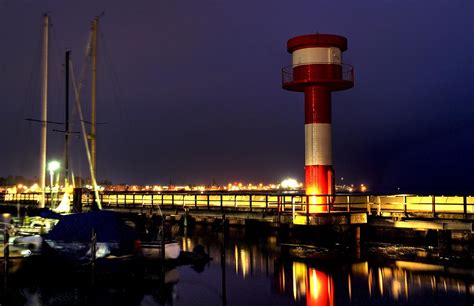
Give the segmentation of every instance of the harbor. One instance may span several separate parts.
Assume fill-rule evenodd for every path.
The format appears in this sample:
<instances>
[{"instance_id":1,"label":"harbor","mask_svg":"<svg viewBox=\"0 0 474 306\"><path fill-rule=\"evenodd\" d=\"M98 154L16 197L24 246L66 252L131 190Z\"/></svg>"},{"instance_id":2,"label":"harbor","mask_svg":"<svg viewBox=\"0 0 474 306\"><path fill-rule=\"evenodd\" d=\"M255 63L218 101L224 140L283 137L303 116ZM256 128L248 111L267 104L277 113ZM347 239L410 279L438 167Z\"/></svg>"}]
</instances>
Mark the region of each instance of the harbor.
<instances>
[{"instance_id":1,"label":"harbor","mask_svg":"<svg viewBox=\"0 0 474 306\"><path fill-rule=\"evenodd\" d=\"M387 302L405 305L424 305L428 301L445 303L453 299L462 304L472 304L472 293L474 289L471 196L387 196L366 194L338 195L326 212L308 213L305 194L245 193L178 193L105 192L100 194L103 209L117 214L143 236L157 234L162 223L166 225L168 234L179 246L182 256L169 259L136 257L133 261L96 260L89 254L80 266L50 259L50 255L16 256L5 261L5 243L3 251L3 289L2 300L10 304L13 298L30 305L31 301L44 304L60 299L69 305L116 303L122 305L187 305L194 302L216 305L264 304L327 305L339 304L346 305ZM37 194L18 194L14 197L4 195L2 208L8 218L16 216L23 220L30 214L38 212ZM80 202L71 205L85 214L93 209L94 193L76 190L81 193ZM257 298L250 289L244 295L242 289L265 288ZM298 215L312 221L298 224ZM72 280L66 285L61 283L64 278ZM91 236L88 244L92 249L94 241ZM12 251L17 244L13 242L9 245ZM45 279L39 275L48 275Z\"/></svg>"},{"instance_id":2,"label":"harbor","mask_svg":"<svg viewBox=\"0 0 474 306\"><path fill-rule=\"evenodd\" d=\"M365 3L310 2L293 3L277 0L271 3L202 1L129 3L118 0L69 2L0 0L0 29L6 48L0 48L0 89L2 145L0 152L0 305L143 305L262 305L350 306L367 305L474 305L474 165L468 153L474 151L472 93L472 39L462 30L472 28L474 4L455 0L449 3L414 3L369 1Z\"/></svg>"},{"instance_id":3,"label":"harbor","mask_svg":"<svg viewBox=\"0 0 474 306\"><path fill-rule=\"evenodd\" d=\"M436 242L428 239L399 243L393 241L360 241L334 236L329 239L316 241L317 234L312 237L305 237L260 226L229 226L225 228L218 225L197 223L186 228L178 225L176 236L183 250L188 251L200 245L212 260L200 263L168 264L163 275L159 265L148 263L139 275L130 274L123 265L119 272L108 267L107 271L97 271L93 278L90 266L85 266L82 272L72 272L58 263L41 267L32 261L28 267L14 266L9 269L2 288L2 302L11 305L30 305L59 303L70 305L99 305L105 303L124 305L187 305L191 304L234 305L259 303L268 304L322 305L378 303L382 302L406 305L423 305L427 303L444 303L456 301L460 305L472 303L472 291L474 287L472 260L460 257L461 252L441 252ZM260 293L257 297L252 291L260 287ZM65 283L66 272L69 281ZM260 234L254 235L257 230Z\"/></svg>"}]
</instances>

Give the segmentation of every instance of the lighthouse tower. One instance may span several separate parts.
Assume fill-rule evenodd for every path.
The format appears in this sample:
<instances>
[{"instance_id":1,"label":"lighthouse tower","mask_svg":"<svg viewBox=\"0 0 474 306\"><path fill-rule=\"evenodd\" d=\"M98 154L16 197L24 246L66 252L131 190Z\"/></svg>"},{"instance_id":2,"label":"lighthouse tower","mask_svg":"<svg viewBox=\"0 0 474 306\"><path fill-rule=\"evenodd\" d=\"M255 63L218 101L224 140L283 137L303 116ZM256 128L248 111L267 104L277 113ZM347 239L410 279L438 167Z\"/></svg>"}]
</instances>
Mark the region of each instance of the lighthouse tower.
<instances>
[{"instance_id":1,"label":"lighthouse tower","mask_svg":"<svg viewBox=\"0 0 474 306\"><path fill-rule=\"evenodd\" d=\"M342 63L342 54L347 48L347 39L341 36L326 34L311 34L290 38L287 43L287 51L292 54L292 65L284 68L282 72L282 85L285 90L304 92L305 100L305 191L309 198L309 212L315 212L327 211L335 191L334 174L332 159L331 114L331 92L353 88L353 67Z\"/></svg>"}]
</instances>

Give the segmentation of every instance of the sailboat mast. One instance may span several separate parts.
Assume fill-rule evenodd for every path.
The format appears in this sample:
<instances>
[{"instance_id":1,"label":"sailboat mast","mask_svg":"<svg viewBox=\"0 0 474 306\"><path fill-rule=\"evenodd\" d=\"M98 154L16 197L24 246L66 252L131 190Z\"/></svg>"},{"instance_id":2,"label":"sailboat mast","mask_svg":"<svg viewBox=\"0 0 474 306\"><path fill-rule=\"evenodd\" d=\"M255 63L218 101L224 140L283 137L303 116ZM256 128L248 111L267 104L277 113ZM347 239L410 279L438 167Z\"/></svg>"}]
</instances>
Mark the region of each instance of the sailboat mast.
<instances>
[{"instance_id":1,"label":"sailboat mast","mask_svg":"<svg viewBox=\"0 0 474 306\"><path fill-rule=\"evenodd\" d=\"M43 17L42 52L42 59L41 63L42 69L41 97L42 108L41 117L41 134L40 157L40 187L42 192L39 205L40 209L45 207L45 196L46 174L46 161L47 139L47 114L48 80L48 62L49 28L49 17L46 13Z\"/></svg>"},{"instance_id":2,"label":"sailboat mast","mask_svg":"<svg viewBox=\"0 0 474 306\"><path fill-rule=\"evenodd\" d=\"M65 154L64 158L65 172L65 187L67 188L69 185L69 65L70 51L66 51L65 60Z\"/></svg>"},{"instance_id":3,"label":"sailboat mast","mask_svg":"<svg viewBox=\"0 0 474 306\"><path fill-rule=\"evenodd\" d=\"M91 131L90 135L91 143L91 154L93 174L92 174L95 178L97 173L96 168L96 96L97 74L97 43L98 23L99 17L95 17L92 23L92 41L91 39L92 46L91 50L92 66L91 94Z\"/></svg>"}]
</instances>

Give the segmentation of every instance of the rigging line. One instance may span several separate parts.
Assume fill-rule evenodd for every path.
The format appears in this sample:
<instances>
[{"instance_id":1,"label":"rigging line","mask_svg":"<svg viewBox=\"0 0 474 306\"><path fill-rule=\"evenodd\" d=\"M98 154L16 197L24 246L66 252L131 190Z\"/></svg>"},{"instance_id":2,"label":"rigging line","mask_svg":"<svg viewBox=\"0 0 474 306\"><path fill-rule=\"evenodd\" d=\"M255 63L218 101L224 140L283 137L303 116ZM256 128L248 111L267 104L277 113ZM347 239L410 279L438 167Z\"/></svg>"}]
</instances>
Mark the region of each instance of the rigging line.
<instances>
[{"instance_id":1,"label":"rigging line","mask_svg":"<svg viewBox=\"0 0 474 306\"><path fill-rule=\"evenodd\" d=\"M106 65L110 70L112 74L111 82L114 89L113 91L114 95L114 102L116 103L119 113L119 117L122 122L125 121L127 125L129 130L131 130L131 124L129 120L124 120L123 112L123 106L118 96L123 97L122 92L123 92L120 84L117 72L111 58L106 38L102 32L100 32L100 36L103 42L103 58L105 59Z\"/></svg>"},{"instance_id":2,"label":"rigging line","mask_svg":"<svg viewBox=\"0 0 474 306\"><path fill-rule=\"evenodd\" d=\"M38 138L33 133L38 129L33 129L31 122L25 126L19 121L18 128L14 128L18 133L17 138L27 140L20 143L22 144L16 144L22 146L20 149L12 148L12 152L23 152L20 154L14 154L12 162L15 164L21 173L27 173L27 170L31 168L32 155L35 150L37 145L34 140ZM41 61L40 52L34 52L37 56L32 56L32 61L29 66L31 67L23 93L23 101L17 109L17 113L13 116L16 118L20 118L29 112L32 116L35 112L35 101L39 101L39 96L36 100L34 92L39 90L38 75L34 72L39 70L39 65ZM41 50L42 36L40 31L36 41L36 49L32 50ZM24 147L26 141L30 147L30 149ZM31 148L33 145L35 149Z\"/></svg>"},{"instance_id":3,"label":"rigging line","mask_svg":"<svg viewBox=\"0 0 474 306\"><path fill-rule=\"evenodd\" d=\"M88 66L90 49L92 37L92 33L90 31L87 38L86 45L84 49L82 65L80 74L79 78L79 82L76 99L80 99L80 97L86 73L86 69ZM72 168L78 169L78 174L76 170L76 174L82 179L77 183L82 187L82 181L83 175L82 171L83 165L83 159L74 157L75 162L76 166L71 162ZM80 115L79 112L83 110L78 109L78 104L73 102L72 107L72 118L76 117L76 113ZM71 120L70 128L75 131L78 124L77 125L77 120ZM71 53L70 62L72 68L72 55ZM79 120L79 129L81 126L81 120ZM70 145L78 146L78 143L72 144ZM83 146L80 146L80 150L84 149ZM77 86L77 83L73 83L74 86ZM75 90L72 94L76 94ZM73 75L71 70L70 72L72 76Z\"/></svg>"},{"instance_id":4,"label":"rigging line","mask_svg":"<svg viewBox=\"0 0 474 306\"><path fill-rule=\"evenodd\" d=\"M97 184L92 166L92 161L86 132L85 125L82 121L83 121L83 117L78 88L75 77L72 61L69 62L74 92L75 95L78 112L82 123L81 124L83 139L86 150L91 178L92 184L94 189L95 199L98 209L101 210L102 208L98 191Z\"/></svg>"},{"instance_id":5,"label":"rigging line","mask_svg":"<svg viewBox=\"0 0 474 306\"><path fill-rule=\"evenodd\" d=\"M79 96L78 96L80 99L80 94L82 89L86 73L86 68L89 61L89 55L91 51L92 36L92 32L90 32L87 43L84 56L83 64L81 68L81 72L79 76L78 94ZM82 111L79 109L77 109L77 111Z\"/></svg>"},{"instance_id":6,"label":"rigging line","mask_svg":"<svg viewBox=\"0 0 474 306\"><path fill-rule=\"evenodd\" d=\"M45 121L37 119L28 118L24 119L27 121L34 122L41 122L39 123L45 122L49 124L54 124L61 125L65 124L63 122L49 121L50 120Z\"/></svg>"},{"instance_id":7,"label":"rigging line","mask_svg":"<svg viewBox=\"0 0 474 306\"><path fill-rule=\"evenodd\" d=\"M82 83L83 85L83 80L85 76L85 69L88 65L88 56L90 47L91 37L91 32L88 33L87 39L86 46L84 50L84 60L83 60L81 72L79 80L80 87L79 90L79 94L81 93ZM77 113L77 111L75 103L73 103L72 106L72 114L71 118L74 118ZM71 127L73 130L76 125L76 121L71 121ZM72 53L71 56L72 58Z\"/></svg>"},{"instance_id":8,"label":"rigging line","mask_svg":"<svg viewBox=\"0 0 474 306\"><path fill-rule=\"evenodd\" d=\"M120 97L123 97L123 91L119 79L118 74L109 51L110 49L108 45L108 42L103 32L99 30L99 35L101 39L103 47L102 46L103 51L99 54L103 59L111 74L110 83L111 81L113 96L113 100L115 104L118 111L118 115L119 121L118 128L124 128L129 131L133 130L131 122L128 117L124 117L124 107L122 101ZM123 124L124 127L122 127L122 122ZM122 159L126 157L123 156Z\"/></svg>"},{"instance_id":9,"label":"rigging line","mask_svg":"<svg viewBox=\"0 0 474 306\"><path fill-rule=\"evenodd\" d=\"M24 100L19 109L20 114L25 114L28 106L30 106L30 111L32 115L35 112L34 109L35 104L33 103L34 99L34 92L39 90L39 83L35 71L39 71L39 65L41 61L40 51L34 53L38 55L34 59L31 64L31 68L24 92ZM38 46L33 50L41 50L41 33L37 38L37 42L36 46ZM36 86L33 85L36 84Z\"/></svg>"}]
</instances>

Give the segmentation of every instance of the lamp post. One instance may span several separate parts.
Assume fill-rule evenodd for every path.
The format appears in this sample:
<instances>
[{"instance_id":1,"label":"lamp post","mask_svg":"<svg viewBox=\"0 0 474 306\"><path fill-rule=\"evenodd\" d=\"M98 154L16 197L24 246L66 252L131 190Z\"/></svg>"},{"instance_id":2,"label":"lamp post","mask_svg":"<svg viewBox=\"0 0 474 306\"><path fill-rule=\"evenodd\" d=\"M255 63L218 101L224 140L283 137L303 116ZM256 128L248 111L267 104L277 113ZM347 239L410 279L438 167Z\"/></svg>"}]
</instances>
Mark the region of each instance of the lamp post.
<instances>
[{"instance_id":1,"label":"lamp post","mask_svg":"<svg viewBox=\"0 0 474 306\"><path fill-rule=\"evenodd\" d=\"M54 176L54 172L60 168L60 163L57 161L50 161L48 165L48 169L50 173L50 188L51 202L51 206L53 203L53 190Z\"/></svg>"}]
</instances>

